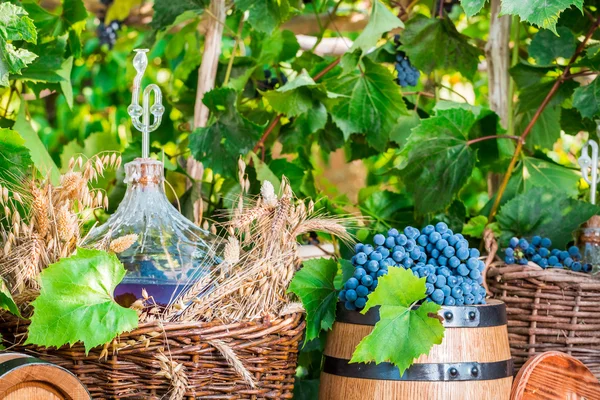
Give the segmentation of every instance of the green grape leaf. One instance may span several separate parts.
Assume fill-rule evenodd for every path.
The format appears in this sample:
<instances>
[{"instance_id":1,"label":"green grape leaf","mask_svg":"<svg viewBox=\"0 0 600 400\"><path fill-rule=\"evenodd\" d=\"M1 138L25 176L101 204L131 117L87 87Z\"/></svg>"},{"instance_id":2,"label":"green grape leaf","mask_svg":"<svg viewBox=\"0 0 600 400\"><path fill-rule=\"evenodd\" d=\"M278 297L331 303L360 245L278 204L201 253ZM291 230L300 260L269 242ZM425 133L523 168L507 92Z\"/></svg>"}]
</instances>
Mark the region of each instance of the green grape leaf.
<instances>
[{"instance_id":1,"label":"green grape leaf","mask_svg":"<svg viewBox=\"0 0 600 400\"><path fill-rule=\"evenodd\" d=\"M286 153L295 153L298 148L306 146L310 143L307 139L311 134L324 128L327 122L327 110L321 102L314 102L310 111L296 117L291 125L287 125L282 128L279 136L279 140L283 146L282 152Z\"/></svg>"},{"instance_id":2,"label":"green grape leaf","mask_svg":"<svg viewBox=\"0 0 600 400\"><path fill-rule=\"evenodd\" d=\"M1 308L10 312L14 315L21 317L20 312L9 290L4 281L4 280L0 279L0 308Z\"/></svg>"},{"instance_id":3,"label":"green grape leaf","mask_svg":"<svg viewBox=\"0 0 600 400\"><path fill-rule=\"evenodd\" d=\"M538 109L555 83L555 79L548 81L543 80L543 81L539 83L530 85L520 91L519 98L519 102L517 103L516 112L521 113ZM552 107L561 105L566 100L570 99L575 89L580 85L572 80L569 80L562 83L557 90L548 103L546 107Z\"/></svg>"},{"instance_id":4,"label":"green grape leaf","mask_svg":"<svg viewBox=\"0 0 600 400\"><path fill-rule=\"evenodd\" d=\"M571 135L575 135L583 131L590 133L594 132L596 129L596 124L590 119L583 118L581 114L576 109L572 108L562 108L561 113L560 125L562 130L567 134Z\"/></svg>"},{"instance_id":5,"label":"green grape leaf","mask_svg":"<svg viewBox=\"0 0 600 400\"><path fill-rule=\"evenodd\" d=\"M19 182L26 174L32 164L32 162L29 150L25 145L25 142L19 134L13 130L2 128L0 131L0 180L15 183Z\"/></svg>"},{"instance_id":6,"label":"green grape leaf","mask_svg":"<svg viewBox=\"0 0 600 400\"><path fill-rule=\"evenodd\" d=\"M556 27L560 14L565 10L574 5L583 13L583 0L554 0L550 1L546 0L503 0L501 6L501 14L517 15L523 20L538 27L548 29L558 35Z\"/></svg>"},{"instance_id":7,"label":"green grape leaf","mask_svg":"<svg viewBox=\"0 0 600 400\"><path fill-rule=\"evenodd\" d=\"M417 201L414 208L418 213L423 214L440 210L448 206L470 177L476 160L476 150L467 145L470 131L477 121L475 115L468 110L456 108L438 111L436 115L422 121L420 125L414 128L403 151L406 158L401 166L400 172L406 185Z\"/></svg>"},{"instance_id":8,"label":"green grape leaf","mask_svg":"<svg viewBox=\"0 0 600 400\"><path fill-rule=\"evenodd\" d=\"M21 7L14 5L9 2L0 3L0 41L4 41L23 40L32 43L36 43L37 39L37 32L33 20L29 17L27 12Z\"/></svg>"},{"instance_id":9,"label":"green grape leaf","mask_svg":"<svg viewBox=\"0 0 600 400\"><path fill-rule=\"evenodd\" d=\"M444 327L436 315L441 308L438 304L428 301L413 309L414 304L426 297L425 278L416 278L410 269L397 268L390 268L388 274L378 279L379 283L374 292L370 294L366 305L362 312L363 314L373 307L379 306L380 319L376 324L372 332L361 340L352 356L351 363L364 362L374 362L378 364L382 362L391 362L399 369L400 375L420 356L429 353L434 344L441 344L444 334Z\"/></svg>"},{"instance_id":10,"label":"green grape leaf","mask_svg":"<svg viewBox=\"0 0 600 400\"><path fill-rule=\"evenodd\" d=\"M26 118L25 107L20 107L13 129L24 139L24 145L29 149L31 158L36 168L44 177L49 176L53 184L58 185L60 182L60 173L52 158L37 133Z\"/></svg>"},{"instance_id":11,"label":"green grape leaf","mask_svg":"<svg viewBox=\"0 0 600 400\"><path fill-rule=\"evenodd\" d=\"M468 78L472 78L476 71L481 52L467 42L467 37L459 33L450 18L428 18L422 15L418 15L406 22L406 27L401 38L402 44L401 48L408 56L412 64L426 73L430 73L435 69L456 70Z\"/></svg>"},{"instance_id":12,"label":"green grape leaf","mask_svg":"<svg viewBox=\"0 0 600 400\"><path fill-rule=\"evenodd\" d=\"M509 182L507 189L513 189L515 194L525 192L535 187L544 187L555 193L563 193L569 196L576 197L579 193L579 181L581 177L579 170L570 169L550 161L547 161L532 157L524 157L515 170Z\"/></svg>"},{"instance_id":13,"label":"green grape leaf","mask_svg":"<svg viewBox=\"0 0 600 400\"><path fill-rule=\"evenodd\" d=\"M106 25L110 24L113 21L123 21L127 18L134 7L140 5L141 0L120 0L110 4L106 13L104 21Z\"/></svg>"},{"instance_id":14,"label":"green grape leaf","mask_svg":"<svg viewBox=\"0 0 600 400\"><path fill-rule=\"evenodd\" d=\"M244 155L250 151L258 140L263 128L243 117L238 111L236 105L237 94L233 89L225 88L217 88L205 94L203 101L217 119L212 125L206 127L198 128L190 135L189 146L194 157L212 168L214 172L228 176L235 176L238 156Z\"/></svg>"},{"instance_id":15,"label":"green grape leaf","mask_svg":"<svg viewBox=\"0 0 600 400\"><path fill-rule=\"evenodd\" d=\"M282 23L288 20L293 15L294 11L289 0L234 0L236 7L241 10L249 12L248 21L256 30L267 33L271 33Z\"/></svg>"},{"instance_id":16,"label":"green grape leaf","mask_svg":"<svg viewBox=\"0 0 600 400\"><path fill-rule=\"evenodd\" d=\"M135 329L138 325L138 317L135 310L121 307L113 298L114 289L127 273L115 254L109 254L103 251L79 248L75 255L60 260L42 271L40 275L41 293L32 304L34 310L26 344L33 344L49 347L58 347L83 341L87 355L92 348L109 342L121 333Z\"/></svg>"},{"instance_id":17,"label":"green grape leaf","mask_svg":"<svg viewBox=\"0 0 600 400\"><path fill-rule=\"evenodd\" d=\"M342 272L341 277L340 284L338 288L341 289L344 284L352 277L353 277L355 270L355 268L351 261L343 259L340 260L341 270Z\"/></svg>"},{"instance_id":18,"label":"green grape leaf","mask_svg":"<svg viewBox=\"0 0 600 400\"><path fill-rule=\"evenodd\" d=\"M555 66L550 67L546 66L540 66L522 62L521 62L510 68L510 74L519 89L523 89L541 83L544 78L548 78L548 73L556 70Z\"/></svg>"},{"instance_id":19,"label":"green grape leaf","mask_svg":"<svg viewBox=\"0 0 600 400\"><path fill-rule=\"evenodd\" d=\"M311 77L304 71L301 74L278 89L265 92L263 95L277 113L284 114L289 117L295 117L305 113L313 108L313 103L320 98L326 98L328 95L324 89L324 85L315 83ZM329 94L331 97L336 95Z\"/></svg>"},{"instance_id":20,"label":"green grape leaf","mask_svg":"<svg viewBox=\"0 0 600 400\"><path fill-rule=\"evenodd\" d=\"M462 230L462 234L470 236L476 238L483 238L483 233L488 224L488 217L481 215L472 218L466 223L464 225Z\"/></svg>"},{"instance_id":21,"label":"green grape leaf","mask_svg":"<svg viewBox=\"0 0 600 400\"><path fill-rule=\"evenodd\" d=\"M577 45L577 41L571 30L565 27L561 26L557 28L558 36L549 30L541 30L534 36L529 47L529 55L535 59L538 64L545 65L552 63L557 57L569 58L574 54Z\"/></svg>"},{"instance_id":22,"label":"green grape leaf","mask_svg":"<svg viewBox=\"0 0 600 400\"><path fill-rule=\"evenodd\" d=\"M579 111L583 117L589 118L591 119L600 114L600 78L596 77L589 85L581 86L575 90L573 98L573 107Z\"/></svg>"},{"instance_id":23,"label":"green grape leaf","mask_svg":"<svg viewBox=\"0 0 600 400\"><path fill-rule=\"evenodd\" d=\"M300 299L307 313L306 322L307 324L305 342L308 342L318 337L321 330L327 330L331 329L335 319L336 306L337 302L337 291L333 283L338 271L337 262L331 259L318 258L304 261L304 265L301 270L296 273L289 286L288 292L296 294Z\"/></svg>"},{"instance_id":24,"label":"green grape leaf","mask_svg":"<svg viewBox=\"0 0 600 400\"><path fill-rule=\"evenodd\" d=\"M343 131L345 140L355 133L360 133L365 135L370 146L380 151L384 150L389 138L389 133L401 115L409 115L399 87L393 83L394 76L388 69L366 58L362 60L364 65L362 71L356 70L346 75L332 77L326 81L327 89L342 96L331 110L331 115L335 124Z\"/></svg>"},{"instance_id":25,"label":"green grape leaf","mask_svg":"<svg viewBox=\"0 0 600 400\"><path fill-rule=\"evenodd\" d=\"M572 232L590 218L600 212L600 207L589 203L573 199L563 193L551 191L543 187L534 187L529 190L515 197L501 207L496 217L499 226L502 232L501 243L505 245L512 236L523 237L529 237L536 235L550 238L555 248L564 248L572 239Z\"/></svg>"},{"instance_id":26,"label":"green grape leaf","mask_svg":"<svg viewBox=\"0 0 600 400\"><path fill-rule=\"evenodd\" d=\"M463 8L465 12L468 17L471 17L479 13L487 1L488 0L460 0L461 5Z\"/></svg>"},{"instance_id":27,"label":"green grape leaf","mask_svg":"<svg viewBox=\"0 0 600 400\"><path fill-rule=\"evenodd\" d=\"M561 109L558 105L553 107L547 107L543 110L526 139L525 145L527 149L532 149L536 146L547 148L552 148L553 145L560 136L560 119ZM537 110L531 109L525 112L517 114L515 121L515 135L522 135L527 126L533 118Z\"/></svg>"},{"instance_id":28,"label":"green grape leaf","mask_svg":"<svg viewBox=\"0 0 600 400\"><path fill-rule=\"evenodd\" d=\"M179 15L189 12L200 14L210 4L210 0L154 0L154 12L151 26L155 29L161 30L173 24Z\"/></svg>"},{"instance_id":29,"label":"green grape leaf","mask_svg":"<svg viewBox=\"0 0 600 400\"><path fill-rule=\"evenodd\" d=\"M280 178L272 172L268 164L263 161L253 152L251 152L250 155L252 159L253 165L256 172L256 179L260 182L269 181L273 185L275 193L279 193L281 184Z\"/></svg>"},{"instance_id":30,"label":"green grape leaf","mask_svg":"<svg viewBox=\"0 0 600 400\"><path fill-rule=\"evenodd\" d=\"M33 62L37 57L37 55L25 49L17 49L10 43L6 43L0 37L0 86L9 86L9 74L20 74L22 69Z\"/></svg>"},{"instance_id":31,"label":"green grape leaf","mask_svg":"<svg viewBox=\"0 0 600 400\"><path fill-rule=\"evenodd\" d=\"M413 110L409 110L409 114L405 116L404 115L399 117L396 123L390 132L390 140L396 143L401 147L405 145L410 135L412 129L418 126L421 121L417 112Z\"/></svg>"},{"instance_id":32,"label":"green grape leaf","mask_svg":"<svg viewBox=\"0 0 600 400\"><path fill-rule=\"evenodd\" d=\"M383 34L397 28L403 28L404 25L400 19L395 15L379 0L374 0L372 6L372 8L368 24L363 30L350 48L348 53L350 53L359 48L364 54L373 48L381 38Z\"/></svg>"}]
</instances>

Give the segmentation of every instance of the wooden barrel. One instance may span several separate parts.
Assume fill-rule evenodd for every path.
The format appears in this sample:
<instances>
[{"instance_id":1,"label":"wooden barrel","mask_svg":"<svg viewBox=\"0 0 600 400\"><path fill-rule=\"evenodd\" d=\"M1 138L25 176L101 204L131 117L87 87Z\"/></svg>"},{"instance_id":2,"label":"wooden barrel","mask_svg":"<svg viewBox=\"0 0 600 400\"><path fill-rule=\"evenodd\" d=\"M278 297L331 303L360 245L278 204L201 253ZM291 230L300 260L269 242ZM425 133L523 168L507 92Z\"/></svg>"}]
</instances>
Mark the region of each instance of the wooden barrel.
<instances>
[{"instance_id":1,"label":"wooden barrel","mask_svg":"<svg viewBox=\"0 0 600 400\"><path fill-rule=\"evenodd\" d=\"M87 390L73 374L61 367L27 355L16 353L0 353L0 399L5 400L87 400L92 399Z\"/></svg>"},{"instance_id":2,"label":"wooden barrel","mask_svg":"<svg viewBox=\"0 0 600 400\"><path fill-rule=\"evenodd\" d=\"M480 400L509 400L513 376L513 363L511 357L507 331L506 307L502 302L490 299L488 304L473 306L443 306L440 315L444 318L445 334L442 343L433 347L429 355L420 357L401 377L398 369L390 363L352 363L348 363L356 347L362 338L370 333L379 318L378 309L372 309L364 315L354 311L348 311L339 303L335 323L327 338L324 366L321 376L319 400Z\"/></svg>"}]
</instances>

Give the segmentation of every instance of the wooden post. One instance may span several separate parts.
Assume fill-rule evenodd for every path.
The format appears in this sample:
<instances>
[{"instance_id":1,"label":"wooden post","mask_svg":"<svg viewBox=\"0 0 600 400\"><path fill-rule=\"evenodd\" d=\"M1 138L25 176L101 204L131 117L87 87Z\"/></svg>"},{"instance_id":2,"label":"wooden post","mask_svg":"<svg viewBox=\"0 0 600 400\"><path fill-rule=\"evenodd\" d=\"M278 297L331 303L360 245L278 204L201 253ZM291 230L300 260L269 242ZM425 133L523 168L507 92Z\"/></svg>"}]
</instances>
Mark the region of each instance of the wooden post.
<instances>
[{"instance_id":1,"label":"wooden post","mask_svg":"<svg viewBox=\"0 0 600 400\"><path fill-rule=\"evenodd\" d=\"M502 127L507 128L510 120L509 115L511 108L509 105L512 100L510 90L510 76L509 72L510 64L510 51L509 47L511 23L511 16L507 15L499 17L501 0L491 0L491 15L489 35L488 41L485 47L485 52L487 64L489 93L489 104L491 109L498 114ZM499 186L502 175L490 173L488 176L488 191L491 198Z\"/></svg>"},{"instance_id":2,"label":"wooden post","mask_svg":"<svg viewBox=\"0 0 600 400\"><path fill-rule=\"evenodd\" d=\"M225 0L212 0L207 13L205 13L205 18L208 18L204 49L202 61L198 73L198 80L196 97L194 111L194 129L206 126L209 115L209 110L202 101L205 93L214 89L219 57L221 52L221 46L223 31L226 15L226 11ZM202 164L190 156L187 161L187 171L190 176L197 180L202 180L203 170ZM198 225L201 221L202 209L202 201L197 201L194 205L194 220ZM188 187L191 187L192 182L188 182Z\"/></svg>"}]
</instances>

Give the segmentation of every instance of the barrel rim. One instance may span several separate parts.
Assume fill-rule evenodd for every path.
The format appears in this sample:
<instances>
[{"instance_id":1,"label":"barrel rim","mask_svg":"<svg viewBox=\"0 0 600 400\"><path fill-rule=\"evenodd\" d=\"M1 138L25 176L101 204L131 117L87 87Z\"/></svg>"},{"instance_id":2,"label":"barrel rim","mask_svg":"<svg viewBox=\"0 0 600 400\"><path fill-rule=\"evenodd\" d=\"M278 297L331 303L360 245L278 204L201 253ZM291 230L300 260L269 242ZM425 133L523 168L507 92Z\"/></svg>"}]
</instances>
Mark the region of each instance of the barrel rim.
<instances>
[{"instance_id":1,"label":"barrel rim","mask_svg":"<svg viewBox=\"0 0 600 400\"><path fill-rule=\"evenodd\" d=\"M430 382L479 381L495 380L513 377L514 369L514 362L512 358L489 363L468 362L446 363L426 363L412 364L401 376L398 367L390 363L384 362L378 364L372 363L350 363L350 360L325 355L323 373L350 378L374 380L397 381L426 381Z\"/></svg>"},{"instance_id":2,"label":"barrel rim","mask_svg":"<svg viewBox=\"0 0 600 400\"><path fill-rule=\"evenodd\" d=\"M447 328L477 328L501 326L507 324L507 319L506 306L504 302L494 299L488 299L488 303L479 305L463 306L442 306L439 314L443 319L442 323ZM347 310L342 302L337 303L336 321L350 324L374 326L379 320L379 306L371 308L364 314L357 311Z\"/></svg>"}]
</instances>

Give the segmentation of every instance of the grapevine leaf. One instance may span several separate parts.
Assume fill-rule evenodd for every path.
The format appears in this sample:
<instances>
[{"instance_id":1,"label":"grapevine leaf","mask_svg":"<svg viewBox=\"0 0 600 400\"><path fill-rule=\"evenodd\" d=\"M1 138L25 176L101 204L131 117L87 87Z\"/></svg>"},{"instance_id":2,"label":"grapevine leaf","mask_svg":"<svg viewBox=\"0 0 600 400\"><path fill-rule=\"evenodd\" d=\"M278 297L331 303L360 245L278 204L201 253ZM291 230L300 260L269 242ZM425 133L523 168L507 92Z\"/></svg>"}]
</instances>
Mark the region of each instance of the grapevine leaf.
<instances>
[{"instance_id":1,"label":"grapevine leaf","mask_svg":"<svg viewBox=\"0 0 600 400\"><path fill-rule=\"evenodd\" d=\"M533 126L531 131L527 138L525 145L528 149L533 149L536 145L545 148L552 148L553 145L560 136L560 118L561 108L557 106L545 108ZM536 110L531 109L523 113L518 114L515 119L515 134L521 135L535 115Z\"/></svg>"},{"instance_id":2,"label":"grapevine leaf","mask_svg":"<svg viewBox=\"0 0 600 400\"><path fill-rule=\"evenodd\" d=\"M34 308L27 343L49 347L53 346L57 347L78 342L83 342L87 353L92 348L109 342L120 333L135 329L138 324L138 317L135 310L122 307L114 301L113 292L115 288L125 275L126 271L115 255L101 251L78 248L75 255L65 258L51 265L40 274L41 291L39 296L32 304Z\"/></svg>"},{"instance_id":3,"label":"grapevine leaf","mask_svg":"<svg viewBox=\"0 0 600 400\"><path fill-rule=\"evenodd\" d=\"M575 90L573 100L573 107L577 109L581 114L584 117L592 119L595 115L600 115L600 78L596 77L589 85L581 86Z\"/></svg>"},{"instance_id":4,"label":"grapevine leaf","mask_svg":"<svg viewBox=\"0 0 600 400\"><path fill-rule=\"evenodd\" d=\"M114 20L121 21L125 20L129 15L133 8L141 4L141 0L121 0L112 3L109 7L106 13L104 21L106 25L110 24Z\"/></svg>"},{"instance_id":5,"label":"grapevine leaf","mask_svg":"<svg viewBox=\"0 0 600 400\"><path fill-rule=\"evenodd\" d=\"M174 23L178 16L187 12L199 14L210 4L209 0L154 0L154 10L153 19L151 24L154 29L163 29Z\"/></svg>"},{"instance_id":6,"label":"grapevine leaf","mask_svg":"<svg viewBox=\"0 0 600 400\"><path fill-rule=\"evenodd\" d=\"M338 76L328 79L326 83L328 90L343 96L336 105L332 108L331 113L334 122L342 131L346 140L354 133L361 133L365 135L370 146L378 150L383 151L388 141L389 132L401 115L408 115L407 109L398 86L393 83L394 77L388 69L365 58L362 72L358 70L343 76Z\"/></svg>"},{"instance_id":7,"label":"grapevine leaf","mask_svg":"<svg viewBox=\"0 0 600 400\"><path fill-rule=\"evenodd\" d=\"M575 52L577 44L576 38L570 29L561 26L557 28L558 36L548 30L541 30L534 36L529 47L529 55L535 59L538 64L544 65L549 64L559 57L570 58Z\"/></svg>"},{"instance_id":8,"label":"grapevine leaf","mask_svg":"<svg viewBox=\"0 0 600 400\"><path fill-rule=\"evenodd\" d=\"M0 3L0 40L5 42L9 41L23 40L27 42L34 43L37 41L37 32L33 20L29 17L27 12L21 7L14 5L9 2Z\"/></svg>"},{"instance_id":9,"label":"grapevine leaf","mask_svg":"<svg viewBox=\"0 0 600 400\"><path fill-rule=\"evenodd\" d=\"M12 130L4 128L0 130L0 180L16 183L21 179L32 164L31 158L29 150L25 145L23 138L16 132Z\"/></svg>"},{"instance_id":10,"label":"grapevine leaf","mask_svg":"<svg viewBox=\"0 0 600 400\"><path fill-rule=\"evenodd\" d=\"M305 113L312 109L314 100L327 95L322 84L316 84L308 74L304 71L294 79L276 90L267 91L262 95L267 99L274 110L289 117L295 117Z\"/></svg>"},{"instance_id":11,"label":"grapevine leaf","mask_svg":"<svg viewBox=\"0 0 600 400\"><path fill-rule=\"evenodd\" d=\"M357 49L361 49L364 54L373 48L381 38L383 34L397 28L403 28L404 26L401 20L388 9L380 0L375 0L373 3L369 21L367 25L355 41L349 50L350 53Z\"/></svg>"},{"instance_id":12,"label":"grapevine leaf","mask_svg":"<svg viewBox=\"0 0 600 400\"><path fill-rule=\"evenodd\" d=\"M532 157L524 157L512 176L508 186L514 186L516 193L520 193L525 192L535 187L544 187L555 193L563 193L570 196L577 196L579 192L579 180L581 176L578 170L570 169L550 161L547 161Z\"/></svg>"},{"instance_id":13,"label":"grapevine leaf","mask_svg":"<svg viewBox=\"0 0 600 400\"><path fill-rule=\"evenodd\" d=\"M581 114L576 109L572 108L562 108L561 113L560 125L562 130L567 134L571 135L575 135L582 131L590 133L594 132L596 129L596 124L592 120L583 118Z\"/></svg>"},{"instance_id":14,"label":"grapevine leaf","mask_svg":"<svg viewBox=\"0 0 600 400\"><path fill-rule=\"evenodd\" d=\"M401 36L402 44L401 48L408 56L412 64L426 73L431 73L434 69L457 70L466 77L471 78L476 73L480 53L478 49L467 42L467 37L459 33L450 18L428 18L422 15L418 15L406 22L406 28Z\"/></svg>"},{"instance_id":15,"label":"grapevine leaf","mask_svg":"<svg viewBox=\"0 0 600 400\"><path fill-rule=\"evenodd\" d=\"M238 157L250 151L260 136L262 128L242 116L236 108L236 93L233 89L225 88L217 88L205 94L203 101L217 119L212 125L196 129L190 136L189 147L194 157L208 165L216 172L228 176L234 176Z\"/></svg>"},{"instance_id":16,"label":"grapevine leaf","mask_svg":"<svg viewBox=\"0 0 600 400\"><path fill-rule=\"evenodd\" d=\"M554 79L549 81L543 81L539 83L530 85L520 91L519 100L517 107L517 113L521 113L538 109L544 100L546 96L556 82ZM562 83L557 90L548 103L547 107L559 106L566 100L571 98L575 89L579 86L576 82L569 80Z\"/></svg>"},{"instance_id":17,"label":"grapevine leaf","mask_svg":"<svg viewBox=\"0 0 600 400\"><path fill-rule=\"evenodd\" d=\"M324 128L327 122L327 110L321 102L314 102L313 107L310 111L300 115L295 119L291 126L287 125L282 128L279 138L283 146L282 152L286 153L295 153L299 147L303 147L310 143L307 139L310 135L312 133Z\"/></svg>"},{"instance_id":18,"label":"grapevine leaf","mask_svg":"<svg viewBox=\"0 0 600 400\"><path fill-rule=\"evenodd\" d=\"M251 152L250 155L252 159L253 165L256 172L256 179L260 182L269 181L273 186L275 193L279 193L281 182L279 178L270 168L268 164L263 161L253 152Z\"/></svg>"},{"instance_id":19,"label":"grapevine leaf","mask_svg":"<svg viewBox=\"0 0 600 400\"><path fill-rule=\"evenodd\" d=\"M6 43L0 37L0 86L8 86L9 82L8 78L10 74L20 74L22 69L33 62L37 57L37 55L25 49L17 49L10 43Z\"/></svg>"},{"instance_id":20,"label":"grapevine leaf","mask_svg":"<svg viewBox=\"0 0 600 400\"><path fill-rule=\"evenodd\" d=\"M549 66L540 66L522 62L521 62L510 68L510 74L519 89L524 89L530 86L541 83L544 78L546 78L548 73L557 70L555 66L547 67Z\"/></svg>"},{"instance_id":21,"label":"grapevine leaf","mask_svg":"<svg viewBox=\"0 0 600 400\"><path fill-rule=\"evenodd\" d=\"M558 35L556 27L560 14L567 9L574 5L583 13L583 0L554 0L550 1L546 0L503 0L501 6L501 14L517 15L523 20L538 27L548 29Z\"/></svg>"},{"instance_id":22,"label":"grapevine leaf","mask_svg":"<svg viewBox=\"0 0 600 400\"><path fill-rule=\"evenodd\" d=\"M294 10L290 4L289 0L234 0L235 4L238 9L249 12L248 21L256 30L267 33L271 33L273 31L282 23L288 20L292 15Z\"/></svg>"},{"instance_id":23,"label":"grapevine leaf","mask_svg":"<svg viewBox=\"0 0 600 400\"><path fill-rule=\"evenodd\" d=\"M49 176L54 184L58 185L60 180L60 174L58 169L47 149L30 123L26 118L25 111L25 107L20 107L13 129L24 139L24 144L29 150L34 164L43 176Z\"/></svg>"},{"instance_id":24,"label":"grapevine leaf","mask_svg":"<svg viewBox=\"0 0 600 400\"><path fill-rule=\"evenodd\" d=\"M353 264L349 260L341 259L340 262L342 272L340 284L340 289L346 282L346 281L352 277L355 271L355 268Z\"/></svg>"},{"instance_id":25,"label":"grapevine leaf","mask_svg":"<svg viewBox=\"0 0 600 400\"><path fill-rule=\"evenodd\" d=\"M483 238L483 233L488 224L488 217L481 215L469 219L468 223L464 224L462 231L463 234L476 238Z\"/></svg>"},{"instance_id":26,"label":"grapevine leaf","mask_svg":"<svg viewBox=\"0 0 600 400\"><path fill-rule=\"evenodd\" d=\"M420 125L414 128L403 151L406 158L401 168L400 172L407 187L418 200L415 205L415 209L418 213L423 214L440 210L449 205L458 191L463 187L471 175L476 159L476 151L467 144L469 132L476 122L476 117L472 112L462 109L439 110L436 116L423 120Z\"/></svg>"},{"instance_id":27,"label":"grapevine leaf","mask_svg":"<svg viewBox=\"0 0 600 400\"><path fill-rule=\"evenodd\" d=\"M21 316L20 312L9 290L4 281L0 278L0 308L8 311L17 316Z\"/></svg>"},{"instance_id":28,"label":"grapevine leaf","mask_svg":"<svg viewBox=\"0 0 600 400\"><path fill-rule=\"evenodd\" d=\"M488 0L461 0L461 5L463 8L465 12L468 17L471 17L479 13L487 1Z\"/></svg>"},{"instance_id":29,"label":"grapevine leaf","mask_svg":"<svg viewBox=\"0 0 600 400\"><path fill-rule=\"evenodd\" d=\"M334 260L330 259L318 258L305 261L302 269L296 273L290 284L288 291L297 295L300 299L307 313L306 323L307 322L305 342L308 342L319 336L320 330L330 330L335 319L335 315L337 299L337 292L334 285L334 280L338 270L338 265Z\"/></svg>"},{"instance_id":30,"label":"grapevine leaf","mask_svg":"<svg viewBox=\"0 0 600 400\"><path fill-rule=\"evenodd\" d=\"M405 116L400 116L397 121L395 125L390 132L390 140L396 143L401 147L404 146L410 135L412 129L420 124L420 119L418 114L415 110L410 110L409 115Z\"/></svg>"},{"instance_id":31,"label":"grapevine leaf","mask_svg":"<svg viewBox=\"0 0 600 400\"><path fill-rule=\"evenodd\" d=\"M542 187L534 187L529 190L515 197L499 209L496 219L502 232L501 239L503 244L508 242L511 237L529 237L536 235L550 238L556 248L564 248L572 238L572 232L594 215L600 214L600 207L568 197L566 194L554 192Z\"/></svg>"},{"instance_id":32,"label":"grapevine leaf","mask_svg":"<svg viewBox=\"0 0 600 400\"><path fill-rule=\"evenodd\" d=\"M373 307L380 306L379 311L380 319L376 324L372 332L361 340L352 356L351 363L364 362L390 362L397 366L401 375L419 356L429 353L434 344L441 344L444 334L444 328L437 316L441 307L433 302L425 302L416 309L411 308L414 303L425 298L425 278L416 278L411 271L403 268L390 268L388 274L379 279L379 283L374 292L370 294L366 305L362 312L363 314Z\"/></svg>"}]
</instances>

